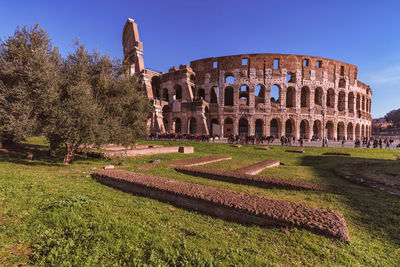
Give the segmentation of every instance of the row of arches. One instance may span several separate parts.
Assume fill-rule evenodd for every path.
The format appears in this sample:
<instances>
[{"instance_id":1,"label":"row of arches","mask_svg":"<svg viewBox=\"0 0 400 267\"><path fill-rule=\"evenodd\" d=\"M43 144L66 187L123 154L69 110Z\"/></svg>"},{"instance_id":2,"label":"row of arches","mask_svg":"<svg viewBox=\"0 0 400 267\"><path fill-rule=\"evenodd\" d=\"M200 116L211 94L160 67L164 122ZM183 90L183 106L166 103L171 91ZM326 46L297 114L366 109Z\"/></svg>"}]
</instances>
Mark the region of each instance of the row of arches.
<instances>
[{"instance_id":1,"label":"row of arches","mask_svg":"<svg viewBox=\"0 0 400 267\"><path fill-rule=\"evenodd\" d=\"M339 111L343 111L347 110L349 113L353 113L357 110L361 110L365 112L371 112L371 100L367 97L358 93L350 92L346 95L344 90L339 91L336 104L336 97L334 88L330 88L325 92L321 87L317 87L314 91L314 97L313 101L315 105L323 106L325 104L328 108L337 109ZM271 103L279 103L289 108L296 107L296 89L290 86L286 88L285 103L281 103L282 93L281 87L277 84L271 85L270 98ZM311 91L309 87L303 86L300 93L300 108L310 108L312 100L311 97ZM176 100L182 100L182 87L179 85L175 85L173 95L171 96L167 88L162 89L161 98L163 100L169 102L171 97ZM243 85L240 87L238 104L240 105L250 106L250 91L248 85ZM260 84L255 87L255 91L254 95L255 99L254 104L265 103L266 89L264 85ZM233 106L235 102L234 95L234 88L231 86L227 86L224 90L224 106ZM219 93L219 88L215 86L209 90L209 103L218 103ZM202 88L196 89L192 88L194 97L206 99L206 91ZM160 97L160 94L153 92L155 98ZM324 103L324 92L326 95L326 99Z\"/></svg>"},{"instance_id":2,"label":"row of arches","mask_svg":"<svg viewBox=\"0 0 400 267\"><path fill-rule=\"evenodd\" d=\"M319 120L315 120L311 123L305 119L301 120L297 128L295 120L291 118L285 120L281 120L277 118L274 118L269 121L269 133L265 132L265 122L261 119L256 119L254 126L254 134L258 136L265 135L271 135L277 138L281 136L297 136L306 139L316 138L321 139L325 136L330 140L334 139L338 140L370 137L370 133L371 129L369 125L359 124L360 123L353 124L352 122L346 123L341 121L335 124L333 121L329 120L325 123L324 130L322 127L323 123ZM170 130L168 121L165 117L163 120L164 126L167 132L183 133L183 127L181 118L175 118L173 121ZM238 129L237 133L241 136L250 135L249 128L249 122L247 118L243 117L239 119L237 126ZM234 122L232 118L228 117L224 119L223 126L223 136L228 136L234 133L233 128ZM196 118L192 117L187 120L187 130L185 133L193 134L197 133L197 122ZM219 125L219 120L215 118L210 121L210 134L212 134L213 124Z\"/></svg>"}]
</instances>

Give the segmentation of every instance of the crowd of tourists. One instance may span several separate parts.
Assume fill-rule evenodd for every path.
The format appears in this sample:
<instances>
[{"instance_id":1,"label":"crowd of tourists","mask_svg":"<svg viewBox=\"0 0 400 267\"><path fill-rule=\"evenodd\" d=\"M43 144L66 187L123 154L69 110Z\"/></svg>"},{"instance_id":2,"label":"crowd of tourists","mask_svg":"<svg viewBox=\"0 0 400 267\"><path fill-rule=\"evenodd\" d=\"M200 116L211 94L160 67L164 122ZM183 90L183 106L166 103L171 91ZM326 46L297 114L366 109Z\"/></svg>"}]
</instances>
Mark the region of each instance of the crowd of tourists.
<instances>
[{"instance_id":1,"label":"crowd of tourists","mask_svg":"<svg viewBox=\"0 0 400 267\"><path fill-rule=\"evenodd\" d=\"M157 133L152 133L148 135L148 140L182 141L214 142L221 139L219 135L202 135L196 134L167 133L163 134ZM369 138L366 137L362 138L358 138L354 140L354 147L357 148L363 147L368 148L400 148L400 144L395 145L393 138L377 138L373 137ZM230 134L227 139L229 144L256 144L273 143L275 139L274 136L263 136L259 135L255 136L243 136ZM327 137L325 137L321 140L316 136L314 136L310 139L301 138L297 139L292 135L287 136L281 136L279 140L282 146L289 146L298 145L303 146L306 141L322 141L322 147L329 147L329 141ZM353 142L345 139L339 140L333 139L332 142L340 142L343 148L347 142Z\"/></svg>"}]
</instances>

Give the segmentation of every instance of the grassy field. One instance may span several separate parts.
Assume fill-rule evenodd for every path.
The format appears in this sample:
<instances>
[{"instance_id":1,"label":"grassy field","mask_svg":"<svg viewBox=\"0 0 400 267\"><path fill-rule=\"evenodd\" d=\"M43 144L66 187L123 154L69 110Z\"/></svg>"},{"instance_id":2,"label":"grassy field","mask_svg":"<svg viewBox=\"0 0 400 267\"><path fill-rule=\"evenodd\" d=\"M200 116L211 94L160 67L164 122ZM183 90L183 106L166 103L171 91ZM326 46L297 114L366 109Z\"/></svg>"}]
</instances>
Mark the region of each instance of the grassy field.
<instances>
[{"instance_id":1,"label":"grassy field","mask_svg":"<svg viewBox=\"0 0 400 267\"><path fill-rule=\"evenodd\" d=\"M174 207L170 204L125 193L98 183L89 176L110 161L79 158L71 166L63 166L61 158L53 159L45 156L46 142L41 138L31 138L26 143L41 152L38 160L16 159L0 153L0 264L5 266L21 264L54 266L136 265L163 266L167 265L190 266L225 266L229 265L256 266L293 266L297 265L328 266L400 266L400 197L350 183L334 174L335 165L348 162L373 160L375 165L389 166L400 166L400 161L394 159L400 152L393 150L343 148L339 150L351 153L353 157L321 156L323 152L338 150L338 148L305 148L305 154L287 153L283 147L272 147L269 151L257 150L252 146L233 148L225 144L189 143L195 147L195 153L186 155L178 153L138 157L124 160L127 164L124 169L138 171L137 167L148 163L155 158L161 161L153 170L141 171L149 174L276 199L292 201L314 207L334 210L343 213L347 222L351 240L350 244L311 233L306 230L261 227L230 222ZM225 170L233 170L266 159L278 159L286 165L264 170L260 175L344 186L341 193L263 189L180 174L168 166L168 161L208 155L232 156L232 160L213 163L201 167ZM391 173L400 171L399 167L389 168ZM158 142L165 145L178 143Z\"/></svg>"}]
</instances>

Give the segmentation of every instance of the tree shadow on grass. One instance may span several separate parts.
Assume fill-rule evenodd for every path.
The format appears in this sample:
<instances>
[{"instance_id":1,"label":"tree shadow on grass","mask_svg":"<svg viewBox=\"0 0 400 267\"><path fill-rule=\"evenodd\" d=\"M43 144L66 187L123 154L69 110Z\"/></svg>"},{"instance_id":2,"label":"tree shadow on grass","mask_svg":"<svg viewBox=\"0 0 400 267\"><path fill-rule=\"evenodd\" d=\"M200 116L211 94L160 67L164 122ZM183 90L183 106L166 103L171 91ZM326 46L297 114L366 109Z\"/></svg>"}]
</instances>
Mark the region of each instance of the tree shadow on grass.
<instances>
[{"instance_id":1,"label":"tree shadow on grass","mask_svg":"<svg viewBox=\"0 0 400 267\"><path fill-rule=\"evenodd\" d=\"M355 184L340 176L336 171L342 164L360 162L375 162L378 164L386 164L390 162L396 162L395 160L373 159L359 158L340 156L304 156L301 165L313 167L320 177L323 177L327 183L337 185L343 188L340 193L344 196L343 203L350 209L344 215L347 220L357 227L364 228L364 232L372 233L373 236L382 237L383 234L385 238L398 246L400 243L400 197L365 186Z\"/></svg>"}]
</instances>

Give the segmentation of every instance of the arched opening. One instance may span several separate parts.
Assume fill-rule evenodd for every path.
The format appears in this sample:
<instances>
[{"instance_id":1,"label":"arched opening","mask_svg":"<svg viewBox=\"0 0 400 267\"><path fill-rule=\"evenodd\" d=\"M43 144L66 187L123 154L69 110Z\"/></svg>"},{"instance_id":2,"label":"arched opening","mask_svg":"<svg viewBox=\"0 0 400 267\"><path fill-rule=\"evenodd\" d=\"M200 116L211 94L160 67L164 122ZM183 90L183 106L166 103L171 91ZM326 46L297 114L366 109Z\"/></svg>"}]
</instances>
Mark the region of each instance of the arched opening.
<instances>
[{"instance_id":1,"label":"arched opening","mask_svg":"<svg viewBox=\"0 0 400 267\"><path fill-rule=\"evenodd\" d=\"M302 137L304 139L308 139L309 137L309 122L306 120L302 120L300 124L300 137Z\"/></svg>"},{"instance_id":2,"label":"arched opening","mask_svg":"<svg viewBox=\"0 0 400 267\"><path fill-rule=\"evenodd\" d=\"M270 99L271 103L280 103L280 87L277 85L273 85L271 86Z\"/></svg>"},{"instance_id":3,"label":"arched opening","mask_svg":"<svg viewBox=\"0 0 400 267\"><path fill-rule=\"evenodd\" d=\"M163 90L163 101L165 101L169 102L169 95L168 90L169 89L165 88Z\"/></svg>"},{"instance_id":4,"label":"arched opening","mask_svg":"<svg viewBox=\"0 0 400 267\"><path fill-rule=\"evenodd\" d=\"M315 105L323 106L322 105L322 103L323 91L321 87L319 87L315 89L314 97L314 101Z\"/></svg>"},{"instance_id":5,"label":"arched opening","mask_svg":"<svg viewBox=\"0 0 400 267\"><path fill-rule=\"evenodd\" d=\"M205 90L203 88L199 88L197 92L197 97L200 99L204 99L205 97Z\"/></svg>"},{"instance_id":6,"label":"arched opening","mask_svg":"<svg viewBox=\"0 0 400 267\"><path fill-rule=\"evenodd\" d=\"M339 88L345 88L346 86L346 82L344 78L341 78L339 81Z\"/></svg>"},{"instance_id":7,"label":"arched opening","mask_svg":"<svg viewBox=\"0 0 400 267\"><path fill-rule=\"evenodd\" d=\"M215 118L211 120L210 125L210 129L209 131L210 135L217 134L219 134L219 128L220 128L219 126L218 119Z\"/></svg>"},{"instance_id":8,"label":"arched opening","mask_svg":"<svg viewBox=\"0 0 400 267\"><path fill-rule=\"evenodd\" d=\"M247 136L248 134L248 123L247 119L243 118L242 117L239 121L239 126L237 127L239 127L238 131L240 136Z\"/></svg>"},{"instance_id":9,"label":"arched opening","mask_svg":"<svg viewBox=\"0 0 400 267\"><path fill-rule=\"evenodd\" d=\"M286 97L286 107L288 108L295 107L295 89L293 87L289 87L287 88Z\"/></svg>"},{"instance_id":10,"label":"arched opening","mask_svg":"<svg viewBox=\"0 0 400 267\"><path fill-rule=\"evenodd\" d=\"M234 84L234 77L231 75L227 75L225 79L225 83L230 84Z\"/></svg>"},{"instance_id":11,"label":"arched opening","mask_svg":"<svg viewBox=\"0 0 400 267\"><path fill-rule=\"evenodd\" d=\"M255 135L258 136L263 136L263 121L261 119L257 119L255 122Z\"/></svg>"},{"instance_id":12,"label":"arched opening","mask_svg":"<svg viewBox=\"0 0 400 267\"><path fill-rule=\"evenodd\" d=\"M181 133L181 120L182 119L179 118L175 119L174 123L174 127L175 133Z\"/></svg>"},{"instance_id":13,"label":"arched opening","mask_svg":"<svg viewBox=\"0 0 400 267\"><path fill-rule=\"evenodd\" d=\"M234 102L234 91L232 87L226 87L224 91L224 105L227 106L233 106Z\"/></svg>"},{"instance_id":14,"label":"arched opening","mask_svg":"<svg viewBox=\"0 0 400 267\"><path fill-rule=\"evenodd\" d=\"M276 137L274 138L279 138L279 124L277 119L272 119L270 122L270 135Z\"/></svg>"},{"instance_id":15,"label":"arched opening","mask_svg":"<svg viewBox=\"0 0 400 267\"><path fill-rule=\"evenodd\" d=\"M166 133L169 133L169 127L168 120L165 118L163 118L163 122Z\"/></svg>"},{"instance_id":16,"label":"arched opening","mask_svg":"<svg viewBox=\"0 0 400 267\"><path fill-rule=\"evenodd\" d=\"M265 88L264 86L259 84L255 88L255 102L256 104L263 103L264 103L265 95Z\"/></svg>"},{"instance_id":17,"label":"arched opening","mask_svg":"<svg viewBox=\"0 0 400 267\"><path fill-rule=\"evenodd\" d=\"M190 134L195 134L197 132L197 128L196 119L194 118L190 118L188 122L189 135Z\"/></svg>"},{"instance_id":18,"label":"arched opening","mask_svg":"<svg viewBox=\"0 0 400 267\"><path fill-rule=\"evenodd\" d=\"M327 138L330 140L334 139L334 125L332 121L328 121L326 124L326 130Z\"/></svg>"},{"instance_id":19,"label":"arched opening","mask_svg":"<svg viewBox=\"0 0 400 267\"><path fill-rule=\"evenodd\" d=\"M343 122L339 122L337 126L337 139L338 141L341 140L345 139L345 126Z\"/></svg>"},{"instance_id":20,"label":"arched opening","mask_svg":"<svg viewBox=\"0 0 400 267\"><path fill-rule=\"evenodd\" d=\"M351 91L348 95L348 109L349 113L354 113L354 103L355 99L353 91L352 93Z\"/></svg>"},{"instance_id":21,"label":"arched opening","mask_svg":"<svg viewBox=\"0 0 400 267\"><path fill-rule=\"evenodd\" d=\"M302 87L301 92L301 107L310 107L310 89L307 87Z\"/></svg>"},{"instance_id":22,"label":"arched opening","mask_svg":"<svg viewBox=\"0 0 400 267\"><path fill-rule=\"evenodd\" d=\"M313 124L313 136L312 138L316 140L317 139L322 139L322 132L321 121L317 120L315 120Z\"/></svg>"},{"instance_id":23,"label":"arched opening","mask_svg":"<svg viewBox=\"0 0 400 267\"><path fill-rule=\"evenodd\" d=\"M361 127L361 138L364 138L365 136L365 127L363 124Z\"/></svg>"},{"instance_id":24,"label":"arched opening","mask_svg":"<svg viewBox=\"0 0 400 267\"><path fill-rule=\"evenodd\" d=\"M175 99L177 100L181 100L182 98L182 87L180 85L176 85L174 86L175 92Z\"/></svg>"},{"instance_id":25,"label":"arched opening","mask_svg":"<svg viewBox=\"0 0 400 267\"><path fill-rule=\"evenodd\" d=\"M154 76L153 78L152 76L151 82L153 94L153 98L159 99L160 97L160 90L161 80L158 76Z\"/></svg>"},{"instance_id":26,"label":"arched opening","mask_svg":"<svg viewBox=\"0 0 400 267\"><path fill-rule=\"evenodd\" d=\"M327 99L326 106L329 107L334 108L335 106L335 94L333 89L331 87L329 90L328 88L327 95Z\"/></svg>"},{"instance_id":27,"label":"arched opening","mask_svg":"<svg viewBox=\"0 0 400 267\"><path fill-rule=\"evenodd\" d=\"M162 110L163 116L167 116L169 112L170 114L171 110L170 106L166 105L162 108Z\"/></svg>"},{"instance_id":28,"label":"arched opening","mask_svg":"<svg viewBox=\"0 0 400 267\"><path fill-rule=\"evenodd\" d=\"M357 111L360 110L360 105L361 107L360 101L361 103L361 98L359 94L357 94L356 105L356 109Z\"/></svg>"},{"instance_id":29,"label":"arched opening","mask_svg":"<svg viewBox=\"0 0 400 267\"><path fill-rule=\"evenodd\" d=\"M289 135L293 136L294 134L294 124L291 119L288 119L285 124L285 136L291 136Z\"/></svg>"},{"instance_id":30,"label":"arched opening","mask_svg":"<svg viewBox=\"0 0 400 267\"><path fill-rule=\"evenodd\" d=\"M360 126L357 122L355 129L355 137L356 139L360 139L361 137L360 132L361 128L360 130Z\"/></svg>"},{"instance_id":31,"label":"arched opening","mask_svg":"<svg viewBox=\"0 0 400 267\"><path fill-rule=\"evenodd\" d=\"M239 99L239 105L249 105L249 90L248 86L244 85L243 84L240 88Z\"/></svg>"},{"instance_id":32,"label":"arched opening","mask_svg":"<svg viewBox=\"0 0 400 267\"><path fill-rule=\"evenodd\" d=\"M366 97L362 96L362 110L365 111L365 98Z\"/></svg>"},{"instance_id":33,"label":"arched opening","mask_svg":"<svg viewBox=\"0 0 400 267\"><path fill-rule=\"evenodd\" d=\"M190 81L194 83L196 82L196 77L193 73L191 76L190 74Z\"/></svg>"},{"instance_id":34,"label":"arched opening","mask_svg":"<svg viewBox=\"0 0 400 267\"><path fill-rule=\"evenodd\" d=\"M288 72L286 79L287 83L295 83L296 81L296 74L294 72L290 72L289 74Z\"/></svg>"},{"instance_id":35,"label":"arched opening","mask_svg":"<svg viewBox=\"0 0 400 267\"><path fill-rule=\"evenodd\" d=\"M230 118L226 118L224 121L224 136L226 137L232 134L233 134L233 120Z\"/></svg>"},{"instance_id":36,"label":"arched opening","mask_svg":"<svg viewBox=\"0 0 400 267\"><path fill-rule=\"evenodd\" d=\"M340 91L338 97L338 110L340 111L344 111L345 109L345 93L344 91Z\"/></svg>"},{"instance_id":37,"label":"arched opening","mask_svg":"<svg viewBox=\"0 0 400 267\"><path fill-rule=\"evenodd\" d=\"M352 140L353 140L353 125L350 121L350 123L348 123L347 128L347 139Z\"/></svg>"},{"instance_id":38,"label":"arched opening","mask_svg":"<svg viewBox=\"0 0 400 267\"><path fill-rule=\"evenodd\" d=\"M218 94L217 89L218 91L217 87L212 87L210 91L210 103L218 103L218 99L217 92Z\"/></svg>"}]
</instances>

